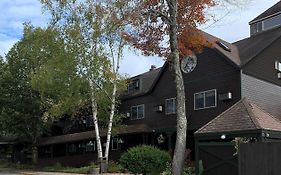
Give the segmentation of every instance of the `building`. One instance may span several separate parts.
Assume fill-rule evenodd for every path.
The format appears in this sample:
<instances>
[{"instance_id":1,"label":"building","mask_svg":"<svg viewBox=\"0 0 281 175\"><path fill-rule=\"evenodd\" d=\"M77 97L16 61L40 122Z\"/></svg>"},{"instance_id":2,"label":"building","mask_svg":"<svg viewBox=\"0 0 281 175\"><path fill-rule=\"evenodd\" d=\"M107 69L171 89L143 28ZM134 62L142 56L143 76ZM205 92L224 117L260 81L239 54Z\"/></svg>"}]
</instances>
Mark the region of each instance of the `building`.
<instances>
[{"instance_id":1,"label":"building","mask_svg":"<svg viewBox=\"0 0 281 175\"><path fill-rule=\"evenodd\" d=\"M270 121L271 126L280 123L281 117L281 23L281 2L279 2L250 22L251 36L235 43L229 43L209 34L201 32L214 47L204 48L203 52L195 56L183 59L182 65L183 73L186 97L186 105L188 121L188 138L187 148L192 150L191 154L194 159L196 149L194 135L195 131L207 131L203 128L209 128L211 123L227 111L233 116L243 116L248 114L238 112L240 108L236 110L228 110L237 108L238 104L252 104L262 111L255 113L257 117L263 117L265 113L279 120L265 118L263 121ZM174 147L176 131L176 111L175 101L176 93L172 75L168 61L160 68L153 67L147 72L131 78L127 90L121 98L122 102L119 110L126 116L123 122L124 126L116 130L117 136L112 139L111 148L111 158L117 159L123 151L132 146L140 144L151 144L168 151L172 151ZM62 162L72 166L86 163L96 158L94 133L90 119L86 113L85 116L70 125L77 129L63 127L60 121L54 128L60 135L44 138L39 142L39 164L49 164L57 162ZM243 123L233 122L229 125L237 125L238 129L244 127ZM217 122L214 127L225 124ZM105 136L103 130L101 135ZM245 107L244 111L250 108Z\"/></svg>"}]
</instances>

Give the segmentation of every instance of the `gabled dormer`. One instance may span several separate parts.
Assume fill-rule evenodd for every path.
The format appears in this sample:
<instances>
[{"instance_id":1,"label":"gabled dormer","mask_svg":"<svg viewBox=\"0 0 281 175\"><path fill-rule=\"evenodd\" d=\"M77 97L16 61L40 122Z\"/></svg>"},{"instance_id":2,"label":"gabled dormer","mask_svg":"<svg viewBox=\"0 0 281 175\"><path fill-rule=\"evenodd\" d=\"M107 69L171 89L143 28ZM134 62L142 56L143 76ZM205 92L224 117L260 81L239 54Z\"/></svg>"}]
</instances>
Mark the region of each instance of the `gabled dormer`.
<instances>
[{"instance_id":1,"label":"gabled dormer","mask_svg":"<svg viewBox=\"0 0 281 175\"><path fill-rule=\"evenodd\" d=\"M261 14L249 23L250 27L250 31L251 35L252 35L268 30L276 27L281 26L281 1L280 1L274 5L270 8Z\"/></svg>"}]
</instances>

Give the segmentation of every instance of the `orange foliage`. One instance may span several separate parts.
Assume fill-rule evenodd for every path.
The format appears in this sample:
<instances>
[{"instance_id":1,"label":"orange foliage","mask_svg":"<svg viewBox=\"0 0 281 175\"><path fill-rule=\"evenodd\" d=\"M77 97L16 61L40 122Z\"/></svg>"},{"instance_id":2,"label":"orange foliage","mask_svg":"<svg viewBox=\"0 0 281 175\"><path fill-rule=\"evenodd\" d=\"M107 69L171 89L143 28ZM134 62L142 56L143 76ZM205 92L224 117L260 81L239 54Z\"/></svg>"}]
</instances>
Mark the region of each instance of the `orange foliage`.
<instances>
[{"instance_id":1,"label":"orange foliage","mask_svg":"<svg viewBox=\"0 0 281 175\"><path fill-rule=\"evenodd\" d=\"M134 11L131 15L131 19L132 31L127 31L122 34L125 39L132 44L135 48L139 49L146 55L158 55L167 58L169 58L170 51L168 39L170 29L169 16L169 9L167 4L169 0L146 0L142 1L136 0L127 0L136 7ZM196 27L200 24L206 23L206 18L205 11L206 9L215 5L215 0L177 0L177 8L178 44L180 56L186 56L192 54L192 52L201 52L204 47L211 47L211 44L207 40Z\"/></svg>"}]
</instances>

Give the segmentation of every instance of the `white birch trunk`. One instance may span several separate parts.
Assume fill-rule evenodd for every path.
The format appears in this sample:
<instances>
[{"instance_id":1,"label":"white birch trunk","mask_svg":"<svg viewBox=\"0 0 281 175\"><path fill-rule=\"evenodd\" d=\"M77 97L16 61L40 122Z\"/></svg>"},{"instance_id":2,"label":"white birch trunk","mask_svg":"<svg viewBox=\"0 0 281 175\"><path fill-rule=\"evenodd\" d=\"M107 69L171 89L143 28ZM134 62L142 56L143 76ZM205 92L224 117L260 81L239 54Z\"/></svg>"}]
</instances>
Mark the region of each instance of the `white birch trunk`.
<instances>
[{"instance_id":1,"label":"white birch trunk","mask_svg":"<svg viewBox=\"0 0 281 175\"><path fill-rule=\"evenodd\" d=\"M112 71L114 72L115 76L113 82L113 88L111 100L111 109L109 119L108 129L107 136L105 152L105 157L107 162L108 162L109 152L111 136L113 123L114 113L115 115L116 102L117 84L117 74L118 76L120 66L119 66L122 55L123 48L124 44L122 40L121 40L118 47L118 51L116 63L116 70L115 68L114 53L112 47L113 46L109 46L111 47L112 64Z\"/></svg>"},{"instance_id":2,"label":"white birch trunk","mask_svg":"<svg viewBox=\"0 0 281 175\"><path fill-rule=\"evenodd\" d=\"M92 94L91 99L92 113L94 124L96 137L97 147L97 155L98 161L101 161L103 156L103 154L102 149L100 136L99 131L97 116L98 111L97 107L97 103L95 97L94 87L92 82L90 80L91 91L92 89L91 96Z\"/></svg>"},{"instance_id":3,"label":"white birch trunk","mask_svg":"<svg viewBox=\"0 0 281 175\"><path fill-rule=\"evenodd\" d=\"M113 118L115 113L116 99L116 94L117 88L116 81L114 81L112 94L112 98L111 109L110 114L108 127L107 138L106 142L105 155L106 161L108 161L109 150L110 146L111 135L113 122Z\"/></svg>"}]
</instances>

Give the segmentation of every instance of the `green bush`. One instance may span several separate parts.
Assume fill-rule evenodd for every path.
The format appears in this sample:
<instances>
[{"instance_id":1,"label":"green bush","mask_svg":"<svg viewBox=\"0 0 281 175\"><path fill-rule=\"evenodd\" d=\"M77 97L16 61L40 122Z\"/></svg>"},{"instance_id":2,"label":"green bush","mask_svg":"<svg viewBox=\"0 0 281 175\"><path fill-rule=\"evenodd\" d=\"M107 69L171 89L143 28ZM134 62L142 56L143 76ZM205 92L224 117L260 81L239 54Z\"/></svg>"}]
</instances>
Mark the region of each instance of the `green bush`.
<instances>
[{"instance_id":1,"label":"green bush","mask_svg":"<svg viewBox=\"0 0 281 175\"><path fill-rule=\"evenodd\" d=\"M165 170L166 169L166 165L171 161L170 155L166 152L159 149L151 146L144 145L142 146L138 146L130 148L128 151L121 156L120 161L121 166L126 169L130 172L136 174L141 174L139 173L146 174L159 174Z\"/></svg>"}]
</instances>

